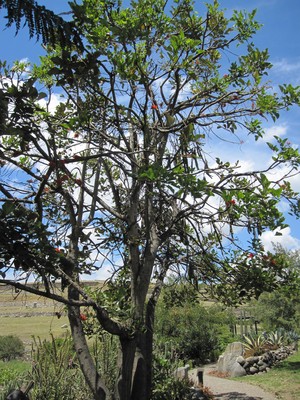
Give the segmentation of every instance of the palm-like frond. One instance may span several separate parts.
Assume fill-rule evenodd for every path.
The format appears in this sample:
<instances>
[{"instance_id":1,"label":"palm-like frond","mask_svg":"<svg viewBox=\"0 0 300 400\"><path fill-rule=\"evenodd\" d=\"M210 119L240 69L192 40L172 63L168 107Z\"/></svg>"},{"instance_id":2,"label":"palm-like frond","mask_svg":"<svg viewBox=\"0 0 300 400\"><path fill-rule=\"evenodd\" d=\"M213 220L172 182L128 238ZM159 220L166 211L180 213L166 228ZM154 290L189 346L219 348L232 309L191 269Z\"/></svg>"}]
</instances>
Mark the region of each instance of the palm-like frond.
<instances>
[{"instance_id":1,"label":"palm-like frond","mask_svg":"<svg viewBox=\"0 0 300 400\"><path fill-rule=\"evenodd\" d=\"M17 34L22 26L28 26L30 39L35 36L37 40L42 39L42 43L52 45L60 43L63 47L73 44L81 45L81 41L71 22L66 21L60 16L43 6L38 4L35 0L0 0L0 9L2 8L7 10L7 22L6 26L9 27L15 24Z\"/></svg>"}]
</instances>

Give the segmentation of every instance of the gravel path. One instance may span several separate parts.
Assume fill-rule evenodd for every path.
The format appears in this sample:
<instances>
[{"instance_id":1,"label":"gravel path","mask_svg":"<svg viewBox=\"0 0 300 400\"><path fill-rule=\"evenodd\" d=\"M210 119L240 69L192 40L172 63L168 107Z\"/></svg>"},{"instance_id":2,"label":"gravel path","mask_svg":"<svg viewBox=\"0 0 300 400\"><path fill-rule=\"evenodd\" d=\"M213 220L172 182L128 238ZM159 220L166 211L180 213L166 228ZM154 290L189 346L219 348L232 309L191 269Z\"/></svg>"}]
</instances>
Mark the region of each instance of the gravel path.
<instances>
[{"instance_id":1,"label":"gravel path","mask_svg":"<svg viewBox=\"0 0 300 400\"><path fill-rule=\"evenodd\" d=\"M247 383L240 382L229 380L230 379L218 378L208 373L215 370L215 366L211 365L204 368L204 376L203 380L204 386L209 388L214 395L215 400L276 400L276 397L272 394L267 392L261 388ZM189 375L192 380L195 376L195 370L192 370Z\"/></svg>"}]
</instances>

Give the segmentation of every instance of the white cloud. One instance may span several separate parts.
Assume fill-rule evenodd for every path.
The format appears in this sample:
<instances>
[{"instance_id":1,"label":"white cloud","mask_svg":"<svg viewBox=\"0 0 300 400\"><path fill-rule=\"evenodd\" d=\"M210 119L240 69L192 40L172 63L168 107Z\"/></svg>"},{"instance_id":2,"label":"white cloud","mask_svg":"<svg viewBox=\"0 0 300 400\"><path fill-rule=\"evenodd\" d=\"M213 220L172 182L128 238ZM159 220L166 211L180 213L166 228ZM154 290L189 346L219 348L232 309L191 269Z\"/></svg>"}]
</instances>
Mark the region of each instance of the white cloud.
<instances>
[{"instance_id":1,"label":"white cloud","mask_svg":"<svg viewBox=\"0 0 300 400\"><path fill-rule=\"evenodd\" d=\"M96 280L97 281L101 281L109 279L112 275L111 269L108 267L103 267L91 274L83 274L81 275L81 279L84 281L92 281Z\"/></svg>"},{"instance_id":2,"label":"white cloud","mask_svg":"<svg viewBox=\"0 0 300 400\"><path fill-rule=\"evenodd\" d=\"M264 134L262 139L260 139L264 142L270 142L274 140L274 136L282 137L286 136L288 128L287 125L275 125L271 127L269 127L264 129ZM261 141L257 142L260 143L261 143Z\"/></svg>"},{"instance_id":3,"label":"white cloud","mask_svg":"<svg viewBox=\"0 0 300 400\"><path fill-rule=\"evenodd\" d=\"M292 62L284 58L280 60L273 62L272 61L273 67L272 71L278 73L287 73L300 72L300 61Z\"/></svg>"},{"instance_id":4,"label":"white cloud","mask_svg":"<svg viewBox=\"0 0 300 400\"><path fill-rule=\"evenodd\" d=\"M278 244L282 245L285 249L291 250L292 249L299 248L300 246L300 240L292 236L291 227L287 227L281 230L277 229L273 231L267 231L262 233L261 237L262 243L266 251L273 251L274 246L272 245L274 244ZM278 232L282 234L281 236L276 236L276 231L278 234Z\"/></svg>"},{"instance_id":5,"label":"white cloud","mask_svg":"<svg viewBox=\"0 0 300 400\"><path fill-rule=\"evenodd\" d=\"M51 96L50 101L48 98L39 100L39 105L44 108L49 112L52 114L54 113L58 105L66 101L60 94L56 93L52 93Z\"/></svg>"}]
</instances>

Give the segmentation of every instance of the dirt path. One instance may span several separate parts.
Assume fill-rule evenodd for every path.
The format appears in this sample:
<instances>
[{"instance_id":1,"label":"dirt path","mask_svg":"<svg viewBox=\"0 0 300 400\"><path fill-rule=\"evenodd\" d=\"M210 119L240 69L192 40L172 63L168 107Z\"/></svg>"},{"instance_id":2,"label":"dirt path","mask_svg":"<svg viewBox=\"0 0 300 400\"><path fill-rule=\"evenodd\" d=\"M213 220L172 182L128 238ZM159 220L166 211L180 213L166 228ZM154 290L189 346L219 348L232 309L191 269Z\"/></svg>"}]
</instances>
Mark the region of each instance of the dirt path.
<instances>
[{"instance_id":1,"label":"dirt path","mask_svg":"<svg viewBox=\"0 0 300 400\"><path fill-rule=\"evenodd\" d=\"M215 400L276 400L274 394L269 393L259 387L246 383L234 381L227 379L217 377L209 374L211 372L215 370L215 366L211 365L204 368L204 376L203 380L204 386L209 388L212 393L214 394ZM191 370L189 374L191 379L196 379L196 370Z\"/></svg>"}]
</instances>

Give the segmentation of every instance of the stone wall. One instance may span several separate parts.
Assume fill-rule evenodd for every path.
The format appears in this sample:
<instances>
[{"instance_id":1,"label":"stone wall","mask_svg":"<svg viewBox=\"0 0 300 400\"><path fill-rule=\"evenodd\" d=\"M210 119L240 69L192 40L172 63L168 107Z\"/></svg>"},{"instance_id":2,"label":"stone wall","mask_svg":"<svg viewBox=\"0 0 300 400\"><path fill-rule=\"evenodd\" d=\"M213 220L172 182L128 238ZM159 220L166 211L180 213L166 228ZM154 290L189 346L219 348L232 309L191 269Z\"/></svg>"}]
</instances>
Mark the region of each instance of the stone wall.
<instances>
[{"instance_id":1,"label":"stone wall","mask_svg":"<svg viewBox=\"0 0 300 400\"><path fill-rule=\"evenodd\" d=\"M250 374L254 374L262 372L267 372L272 367L292 354L295 350L291 347L282 347L276 350L271 350L259 356L244 357L244 347L242 343L238 342L235 342L228 345L224 353L219 358L217 365L217 371L225 375L232 377L238 377Z\"/></svg>"},{"instance_id":2,"label":"stone wall","mask_svg":"<svg viewBox=\"0 0 300 400\"><path fill-rule=\"evenodd\" d=\"M266 372L272 367L288 357L288 356L292 354L293 352L292 348L284 346L276 350L272 350L268 351L262 355L258 356L254 356L245 358L242 356L237 357L237 361L243 368L247 374L255 374L261 372Z\"/></svg>"}]
</instances>

